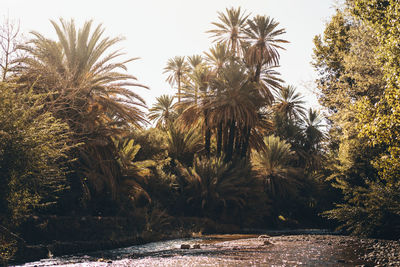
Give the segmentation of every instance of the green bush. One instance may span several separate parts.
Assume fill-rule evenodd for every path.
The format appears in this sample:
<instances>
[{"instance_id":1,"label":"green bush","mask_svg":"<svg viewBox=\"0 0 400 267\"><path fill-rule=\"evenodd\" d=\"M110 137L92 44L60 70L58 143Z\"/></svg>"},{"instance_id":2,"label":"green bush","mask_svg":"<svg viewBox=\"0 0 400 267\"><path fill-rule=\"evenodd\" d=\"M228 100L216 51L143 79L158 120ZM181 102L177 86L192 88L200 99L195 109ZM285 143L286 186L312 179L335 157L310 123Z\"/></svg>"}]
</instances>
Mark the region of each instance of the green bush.
<instances>
[{"instance_id":1,"label":"green bush","mask_svg":"<svg viewBox=\"0 0 400 267\"><path fill-rule=\"evenodd\" d=\"M67 152L70 148L69 129L67 125L54 118L50 113L42 111L44 95L36 95L31 92L16 94L13 86L5 83L0 83L0 90L0 210L5 221L12 220L16 222L35 211L44 210L56 203L58 195L67 188L66 175Z\"/></svg>"}]
</instances>

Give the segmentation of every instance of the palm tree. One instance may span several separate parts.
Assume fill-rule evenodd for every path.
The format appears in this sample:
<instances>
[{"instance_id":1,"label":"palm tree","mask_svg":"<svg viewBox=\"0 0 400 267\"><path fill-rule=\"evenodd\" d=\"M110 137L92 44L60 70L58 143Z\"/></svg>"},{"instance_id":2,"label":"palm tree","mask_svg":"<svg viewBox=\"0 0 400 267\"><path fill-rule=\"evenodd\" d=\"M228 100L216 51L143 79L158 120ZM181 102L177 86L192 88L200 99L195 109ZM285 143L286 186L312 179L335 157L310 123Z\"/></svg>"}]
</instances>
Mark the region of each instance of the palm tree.
<instances>
[{"instance_id":1,"label":"palm tree","mask_svg":"<svg viewBox=\"0 0 400 267\"><path fill-rule=\"evenodd\" d=\"M300 174L300 170L290 166L290 160L293 155L290 144L289 144L275 136L271 135L264 138L266 149L259 152L253 152L252 157L253 168L264 181L266 190L269 196L279 199L292 195L297 191L298 183L296 177Z\"/></svg>"},{"instance_id":2,"label":"palm tree","mask_svg":"<svg viewBox=\"0 0 400 267\"><path fill-rule=\"evenodd\" d=\"M236 154L244 157L247 153L252 131L259 125L261 119L258 112L260 107L264 105L265 101L258 93L257 86L249 80L244 66L237 63L231 63L221 70L220 76L215 80L214 85L217 89L207 107L212 111L209 118L213 125L217 125L222 124L225 132L224 140L226 161L230 161L234 153L236 147Z\"/></svg>"},{"instance_id":3,"label":"palm tree","mask_svg":"<svg viewBox=\"0 0 400 267\"><path fill-rule=\"evenodd\" d=\"M226 44L229 48L233 55L238 56L241 52L241 46L244 41L244 34L247 25L246 21L250 14L246 14L246 11L242 12L240 7L236 9L232 7L232 8L226 10L226 14L218 11L218 18L220 22L213 22L211 23L218 28L207 32L214 34L212 37L215 37L213 41L220 42Z\"/></svg>"},{"instance_id":4,"label":"palm tree","mask_svg":"<svg viewBox=\"0 0 400 267\"><path fill-rule=\"evenodd\" d=\"M322 161L323 155L321 155L321 144L325 137L323 130L324 125L323 124L323 119L319 112L310 108L307 113L307 115L303 117L303 129L305 137L304 146L306 169L313 171L319 169Z\"/></svg>"},{"instance_id":5,"label":"palm tree","mask_svg":"<svg viewBox=\"0 0 400 267\"><path fill-rule=\"evenodd\" d=\"M134 208L142 203L151 203L151 198L149 194L145 189L145 185L148 184L148 177L150 174L150 167L155 167L155 162L151 160L141 161L134 160L141 147L139 144L136 144L132 136L128 135L128 136L112 138L114 144L117 149L116 158L121 168L122 175L121 184L119 191L129 204L130 208Z\"/></svg>"},{"instance_id":6,"label":"palm tree","mask_svg":"<svg viewBox=\"0 0 400 267\"><path fill-rule=\"evenodd\" d=\"M178 107L183 109L179 119L184 127L202 127L204 134L204 143L206 154L210 155L211 135L211 127L209 124L209 113L210 111L207 105L210 101L211 93L211 85L214 79L215 75L207 65L199 65L194 71L194 72L188 75L188 79L185 84L185 91L184 100L179 104L178 102ZM193 94L194 91L196 95Z\"/></svg>"},{"instance_id":7,"label":"palm tree","mask_svg":"<svg viewBox=\"0 0 400 267\"><path fill-rule=\"evenodd\" d=\"M197 69L202 67L203 63L203 58L199 55L188 56L188 60L191 70L190 74L195 75L197 75L194 73L198 70ZM195 103L197 103L198 93L198 89L196 85L194 88L195 90L194 95Z\"/></svg>"},{"instance_id":8,"label":"palm tree","mask_svg":"<svg viewBox=\"0 0 400 267\"><path fill-rule=\"evenodd\" d=\"M187 212L191 215L204 216L218 220L228 217L235 220L239 220L250 196L256 192L258 187L257 181L252 176L250 165L243 161L239 164L235 166L231 163L226 163L220 158L210 157L212 158L194 158L193 167L186 167L178 166L180 174L177 179L182 191L182 197L186 205L190 208Z\"/></svg>"},{"instance_id":9,"label":"palm tree","mask_svg":"<svg viewBox=\"0 0 400 267\"><path fill-rule=\"evenodd\" d=\"M276 29L279 24L269 17L261 16L258 15L252 19L247 21L249 27L246 30L246 40L250 43L246 52L246 59L249 64L256 66L256 70L254 74L254 81L258 82L260 78L262 66L266 64L275 65L279 65L279 56L278 49L285 49L278 44L283 43L288 43L288 41L282 39L278 39L279 36L285 33L285 29Z\"/></svg>"},{"instance_id":10,"label":"palm tree","mask_svg":"<svg viewBox=\"0 0 400 267\"><path fill-rule=\"evenodd\" d=\"M273 91L274 92L278 90L282 87L283 80L279 78L280 73L275 70L279 66L271 65L267 63L263 63L261 67L260 72L260 78L258 82L257 81L259 94L267 101L266 105L270 106L273 103L274 99ZM248 71L248 75L253 82L254 80L255 74L257 70L257 66L252 65L247 62L246 58L244 58L244 62Z\"/></svg>"},{"instance_id":11,"label":"palm tree","mask_svg":"<svg viewBox=\"0 0 400 267\"><path fill-rule=\"evenodd\" d=\"M210 48L209 52L205 52L206 57L206 61L211 64L214 68L214 71L217 75L219 72L228 61L228 60L232 58L232 54L228 49L228 47L224 44L217 43L214 47Z\"/></svg>"},{"instance_id":12,"label":"palm tree","mask_svg":"<svg viewBox=\"0 0 400 267\"><path fill-rule=\"evenodd\" d=\"M181 101L181 87L184 75L189 71L189 67L186 61L185 62L185 57L184 57L177 56L172 59L169 59L163 73L169 73L169 75L166 80L168 82L173 86L177 83L178 89L178 103L182 102Z\"/></svg>"},{"instance_id":13,"label":"palm tree","mask_svg":"<svg viewBox=\"0 0 400 267\"><path fill-rule=\"evenodd\" d=\"M198 66L203 63L203 57L202 59L201 55L191 55L193 56L188 56L188 62L192 71Z\"/></svg>"},{"instance_id":14,"label":"palm tree","mask_svg":"<svg viewBox=\"0 0 400 267\"><path fill-rule=\"evenodd\" d=\"M200 132L195 128L188 130L184 130L179 127L175 124L170 124L167 132L168 138L167 136L168 148L169 156L188 166L192 164L193 158L195 154L201 150L201 142L202 138Z\"/></svg>"},{"instance_id":15,"label":"palm tree","mask_svg":"<svg viewBox=\"0 0 400 267\"><path fill-rule=\"evenodd\" d=\"M314 110L310 107L307 113L307 116L304 116L303 121L304 119L304 128L306 135L307 140L310 148L314 148L312 149L317 150L324 136L322 129L325 126L321 123L323 123L323 119L318 111Z\"/></svg>"},{"instance_id":16,"label":"palm tree","mask_svg":"<svg viewBox=\"0 0 400 267\"><path fill-rule=\"evenodd\" d=\"M136 58L115 62L123 54L119 50L107 53L113 46L122 40L122 38L103 38L104 29L100 24L92 30L92 21L86 22L81 29L77 30L73 20L67 21L60 19L60 25L53 21L51 21L59 39L55 41L47 38L37 32L32 32L34 37L28 44L21 47L27 55L19 60L21 64L20 69L21 74L18 78L18 82L24 88L32 88L38 91L51 93L45 107L59 118L67 122L75 133L75 143L84 143L79 149L80 158L78 162L81 178L90 181L95 192L102 192L115 198L120 174L118 164L112 159L115 149L110 136L123 132L125 127L132 126L139 127L147 121L139 107L145 107L144 100L133 91L131 87L146 87L137 83L135 77L119 71L126 71L126 63L133 61Z\"/></svg>"},{"instance_id":17,"label":"palm tree","mask_svg":"<svg viewBox=\"0 0 400 267\"><path fill-rule=\"evenodd\" d=\"M176 117L175 111L173 109L173 101L174 97L167 95L160 95L162 96L156 98L156 102L149 111L149 119L156 122L157 127L165 127L168 123L173 122L173 121Z\"/></svg>"},{"instance_id":18,"label":"palm tree","mask_svg":"<svg viewBox=\"0 0 400 267\"><path fill-rule=\"evenodd\" d=\"M128 124L140 127L140 124L145 122L144 117L138 106L145 107L143 99L133 91L127 88L132 86L147 87L135 82L136 78L131 75L118 72L118 70L126 70L126 64L136 59L134 58L118 62L113 61L123 54L117 50L105 55L111 47L122 40L122 38L102 38L104 30L100 24L92 31L92 21L86 22L82 28L77 31L73 20L67 21L60 19L60 26L55 21L51 21L58 37L58 42L46 38L38 32L32 32L34 39L30 40L30 44L20 47L27 52L27 56L20 59L22 74L18 82L25 82L29 85L34 84L35 89L53 92L53 98L48 107L54 107L54 112L75 124L73 128L76 129L78 121L71 121L78 116L86 119L85 123L99 123L108 126L116 121L120 124ZM88 125L79 128L83 131L89 130ZM80 119L78 123L83 123Z\"/></svg>"},{"instance_id":19,"label":"palm tree","mask_svg":"<svg viewBox=\"0 0 400 267\"><path fill-rule=\"evenodd\" d=\"M274 109L288 119L295 120L299 119L305 115L305 110L304 106L305 102L301 94L297 92L295 86L286 86L280 88L277 93L276 100L274 107Z\"/></svg>"}]
</instances>

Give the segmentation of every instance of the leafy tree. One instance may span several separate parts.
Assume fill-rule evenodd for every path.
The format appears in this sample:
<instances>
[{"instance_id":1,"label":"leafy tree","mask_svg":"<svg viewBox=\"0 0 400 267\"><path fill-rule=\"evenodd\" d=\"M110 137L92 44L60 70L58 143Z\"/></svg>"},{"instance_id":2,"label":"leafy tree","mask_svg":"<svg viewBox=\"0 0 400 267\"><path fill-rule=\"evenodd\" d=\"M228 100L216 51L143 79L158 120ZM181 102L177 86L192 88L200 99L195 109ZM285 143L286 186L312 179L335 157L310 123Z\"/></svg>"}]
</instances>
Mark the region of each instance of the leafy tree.
<instances>
[{"instance_id":1,"label":"leafy tree","mask_svg":"<svg viewBox=\"0 0 400 267\"><path fill-rule=\"evenodd\" d=\"M367 99L360 103L359 109L364 111L359 117L362 122L367 125L362 130L362 134L368 138L372 145L376 145L380 144L386 147L385 151L375 163L376 167L380 170L381 177L391 184L397 184L400 168L400 161L398 160L400 155L400 143L392 136L398 136L400 127L399 114L399 104L397 99L399 94L400 82L399 78L400 68L398 63L400 58L400 51L398 45L400 34L397 19L400 8L400 4L396 1L372 1L377 6L373 6L365 1L349 1L354 4L352 11L365 22L370 24L376 32L379 44L376 48L379 58L383 64L383 73L386 84L383 95L375 105L371 100ZM368 8L368 10L363 10L363 8Z\"/></svg>"},{"instance_id":2,"label":"leafy tree","mask_svg":"<svg viewBox=\"0 0 400 267\"><path fill-rule=\"evenodd\" d=\"M390 70L388 62L396 57L395 50L388 49L388 41L395 32L387 31L390 23L387 19L392 16L397 4L390 1L374 1L373 5L364 1L347 1L346 6L353 14L340 10L327 26L324 39L316 38L316 67L322 72L319 85L322 92L321 102L333 112L329 119L331 123L330 134L331 139L328 169L330 173L329 180L344 193L344 201L325 214L343 223L343 227L354 233L364 235L393 237L399 233L395 225L399 223L398 208L398 183L395 151L396 143L392 137L396 135L396 120L389 115L396 109L389 105L391 96L395 96L395 83L393 79L397 75L393 71L397 66Z\"/></svg>"},{"instance_id":3,"label":"leafy tree","mask_svg":"<svg viewBox=\"0 0 400 267\"><path fill-rule=\"evenodd\" d=\"M0 27L0 59L1 81L6 82L9 77L17 68L16 59L19 55L18 47L20 40L20 30L19 25L15 21L11 20L7 16Z\"/></svg>"}]
</instances>

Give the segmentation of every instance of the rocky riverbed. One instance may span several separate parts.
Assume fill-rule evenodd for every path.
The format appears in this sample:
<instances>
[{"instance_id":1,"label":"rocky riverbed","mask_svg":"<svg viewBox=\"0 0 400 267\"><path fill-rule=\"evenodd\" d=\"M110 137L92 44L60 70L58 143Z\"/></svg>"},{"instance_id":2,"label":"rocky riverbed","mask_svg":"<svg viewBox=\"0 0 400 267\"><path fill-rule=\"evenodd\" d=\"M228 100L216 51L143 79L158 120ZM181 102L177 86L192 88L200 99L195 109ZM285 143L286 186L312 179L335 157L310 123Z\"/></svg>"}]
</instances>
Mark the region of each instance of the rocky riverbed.
<instances>
[{"instance_id":1,"label":"rocky riverbed","mask_svg":"<svg viewBox=\"0 0 400 267\"><path fill-rule=\"evenodd\" d=\"M181 239L152 243L113 250L96 252L89 255L78 255L58 257L25 264L24 266L52 266L56 265L63 266L400 266L400 242L372 239L364 239L355 237L332 235L284 235L280 236L254 235L214 235L188 239Z\"/></svg>"}]
</instances>

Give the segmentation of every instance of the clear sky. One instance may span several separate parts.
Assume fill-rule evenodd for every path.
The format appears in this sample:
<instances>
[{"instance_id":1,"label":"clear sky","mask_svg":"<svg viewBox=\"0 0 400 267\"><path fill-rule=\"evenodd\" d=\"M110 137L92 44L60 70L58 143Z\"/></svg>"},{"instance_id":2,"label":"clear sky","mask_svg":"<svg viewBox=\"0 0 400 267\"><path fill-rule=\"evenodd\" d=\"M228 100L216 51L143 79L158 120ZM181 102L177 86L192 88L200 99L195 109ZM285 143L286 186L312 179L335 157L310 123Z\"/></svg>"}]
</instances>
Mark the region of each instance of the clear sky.
<instances>
[{"instance_id":1,"label":"clear sky","mask_svg":"<svg viewBox=\"0 0 400 267\"><path fill-rule=\"evenodd\" d=\"M55 38L55 34L49 20L56 20L61 17L67 19L74 18L77 24L81 25L86 20L93 19L95 24L102 23L106 30L106 35L113 37L122 35L126 38L120 45L129 57L140 57L140 59L129 64L128 69L129 73L137 77L139 82L150 87L151 90L137 89L138 93L144 98L149 106L154 102L155 97L164 94L171 94L175 92L165 81L167 75L162 73L168 59L177 56L200 54L212 45L210 35L205 32L213 28L211 22L217 21L217 12L232 7L241 7L254 15L267 15L275 19L287 32L283 37L291 43L285 45L287 51L281 51L280 71L286 83L297 86L306 98L310 106L316 107L316 99L312 92L315 73L310 63L312 59L313 37L323 32L325 24L335 11L334 0L188 0L99 0L95 1L91 0L2 0L0 15L9 17L20 21L21 29L29 39L29 31L35 30L51 38Z\"/></svg>"}]
</instances>

